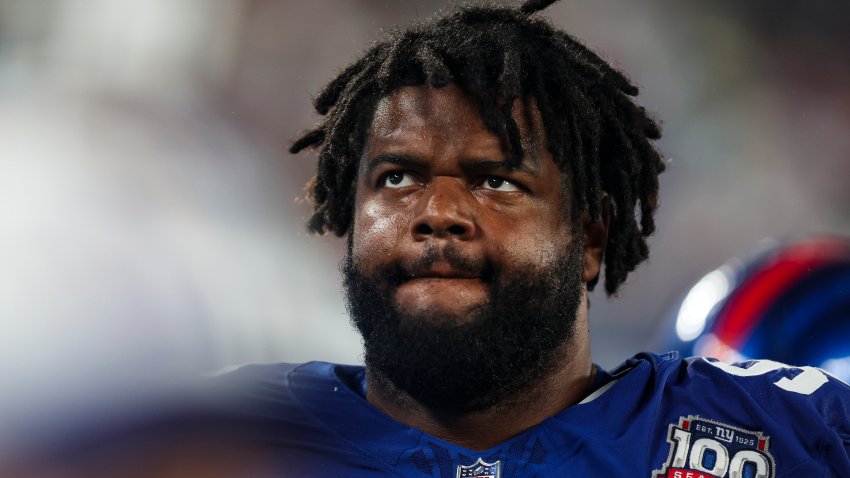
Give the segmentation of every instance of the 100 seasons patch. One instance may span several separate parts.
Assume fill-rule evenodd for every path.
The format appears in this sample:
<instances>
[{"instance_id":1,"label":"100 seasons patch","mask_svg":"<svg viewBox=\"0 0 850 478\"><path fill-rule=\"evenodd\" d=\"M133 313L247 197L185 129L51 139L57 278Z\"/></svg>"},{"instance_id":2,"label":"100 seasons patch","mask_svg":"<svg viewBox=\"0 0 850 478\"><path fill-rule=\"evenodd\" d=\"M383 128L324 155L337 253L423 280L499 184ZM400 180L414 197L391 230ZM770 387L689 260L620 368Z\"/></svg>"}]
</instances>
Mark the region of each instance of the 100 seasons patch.
<instances>
[{"instance_id":1,"label":"100 seasons patch","mask_svg":"<svg viewBox=\"0 0 850 478\"><path fill-rule=\"evenodd\" d=\"M696 416L681 417L679 423L670 425L667 440L671 448L666 463L658 470L653 473L654 478L775 478L775 462L769 451L769 439L760 432L746 430Z\"/></svg>"}]
</instances>

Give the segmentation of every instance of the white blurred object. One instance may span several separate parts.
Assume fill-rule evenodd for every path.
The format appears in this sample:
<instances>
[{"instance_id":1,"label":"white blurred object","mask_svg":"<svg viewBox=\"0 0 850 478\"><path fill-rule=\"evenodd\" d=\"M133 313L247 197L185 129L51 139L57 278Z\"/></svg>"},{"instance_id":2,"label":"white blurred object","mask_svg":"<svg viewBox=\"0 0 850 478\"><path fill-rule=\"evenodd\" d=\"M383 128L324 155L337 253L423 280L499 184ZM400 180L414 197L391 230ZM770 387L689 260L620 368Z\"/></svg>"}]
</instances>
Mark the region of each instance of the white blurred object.
<instances>
[{"instance_id":1,"label":"white blurred object","mask_svg":"<svg viewBox=\"0 0 850 478\"><path fill-rule=\"evenodd\" d=\"M18 439L17 430L48 426L51 417L96 411L101 405L143 398L189 375L234 363L318 359L342 362L360 361L360 340L349 325L339 291L327 285L338 283L336 260L318 238L306 237L298 210L280 198L300 196L300 190L283 195L277 160L202 99L203 83L231 65L234 1L95 1L0 3L5 11L23 12L24 24L50 20L42 35L0 52L0 331L0 449Z\"/></svg>"},{"instance_id":2,"label":"white blurred object","mask_svg":"<svg viewBox=\"0 0 850 478\"><path fill-rule=\"evenodd\" d=\"M293 232L292 220L275 214L274 179L262 174L262 156L225 128L207 123L205 136L171 134L172 129L191 128L192 122L178 122L179 115L149 124L134 116L66 98L46 97L41 101L7 102L0 115L0 156L0 223L4 224L0 238L0 359L6 366L0 376L4 392L0 405L17 397L25 402L35 396L54 401L57 392L67 399L108 387L109 380L133 382L174 376L237 362L321 358L354 362L359 357L359 341L348 325L341 301L327 301L326 283L335 281L334 263L318 256L322 251L314 246L312 257L307 243L319 241ZM60 112L50 104L63 104Z\"/></svg>"},{"instance_id":3,"label":"white blurred object","mask_svg":"<svg viewBox=\"0 0 850 478\"><path fill-rule=\"evenodd\" d=\"M727 295L730 289L730 282L731 272L727 266L722 266L703 277L689 292L680 307L676 322L676 332L680 340L685 341L693 340L701 334L705 327L707 318L712 309Z\"/></svg>"},{"instance_id":4,"label":"white blurred object","mask_svg":"<svg viewBox=\"0 0 850 478\"><path fill-rule=\"evenodd\" d=\"M32 84L82 92L99 92L108 91L151 100L188 103L198 99L198 79L208 82L218 80L233 67L242 3L224 0L152 0L141 2L129 0L82 0L27 2L0 0L0 6L6 13L6 19L0 25L10 30L5 69L14 69L25 77L18 85L28 89Z\"/></svg>"}]
</instances>

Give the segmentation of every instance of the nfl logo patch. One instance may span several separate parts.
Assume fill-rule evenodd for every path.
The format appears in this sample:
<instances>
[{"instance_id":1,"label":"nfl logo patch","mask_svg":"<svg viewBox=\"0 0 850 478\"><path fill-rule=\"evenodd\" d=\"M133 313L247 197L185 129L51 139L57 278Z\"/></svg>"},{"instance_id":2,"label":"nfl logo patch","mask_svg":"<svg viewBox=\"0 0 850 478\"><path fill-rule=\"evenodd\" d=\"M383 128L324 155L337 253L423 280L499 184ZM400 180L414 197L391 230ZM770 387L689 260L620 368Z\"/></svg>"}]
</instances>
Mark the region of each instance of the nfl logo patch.
<instances>
[{"instance_id":1,"label":"nfl logo patch","mask_svg":"<svg viewBox=\"0 0 850 478\"><path fill-rule=\"evenodd\" d=\"M459 465L457 471L457 478L500 478L500 462L498 459L493 463L486 463L480 457L474 464L467 466Z\"/></svg>"}]
</instances>

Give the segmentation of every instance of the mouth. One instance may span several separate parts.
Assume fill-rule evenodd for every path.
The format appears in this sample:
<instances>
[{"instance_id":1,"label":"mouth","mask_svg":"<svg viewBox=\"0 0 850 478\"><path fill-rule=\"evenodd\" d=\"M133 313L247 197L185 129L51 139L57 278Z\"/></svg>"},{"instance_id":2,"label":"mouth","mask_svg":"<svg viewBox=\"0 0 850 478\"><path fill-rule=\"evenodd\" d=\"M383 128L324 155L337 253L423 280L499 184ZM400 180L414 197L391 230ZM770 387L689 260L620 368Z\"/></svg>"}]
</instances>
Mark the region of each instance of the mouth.
<instances>
[{"instance_id":1,"label":"mouth","mask_svg":"<svg viewBox=\"0 0 850 478\"><path fill-rule=\"evenodd\" d=\"M410 271L406 277L406 281L433 279L476 279L480 280L482 278L479 273L472 271L454 268L450 265L446 263L437 263L426 268Z\"/></svg>"},{"instance_id":2,"label":"mouth","mask_svg":"<svg viewBox=\"0 0 850 478\"><path fill-rule=\"evenodd\" d=\"M489 301L488 282L483 268L476 268L474 264L455 263L440 260L413 266L404 270L400 281L393 291L393 298L396 306L401 310L412 311L429 316L440 310L443 315L437 314L436 316L464 317L469 311Z\"/></svg>"}]
</instances>

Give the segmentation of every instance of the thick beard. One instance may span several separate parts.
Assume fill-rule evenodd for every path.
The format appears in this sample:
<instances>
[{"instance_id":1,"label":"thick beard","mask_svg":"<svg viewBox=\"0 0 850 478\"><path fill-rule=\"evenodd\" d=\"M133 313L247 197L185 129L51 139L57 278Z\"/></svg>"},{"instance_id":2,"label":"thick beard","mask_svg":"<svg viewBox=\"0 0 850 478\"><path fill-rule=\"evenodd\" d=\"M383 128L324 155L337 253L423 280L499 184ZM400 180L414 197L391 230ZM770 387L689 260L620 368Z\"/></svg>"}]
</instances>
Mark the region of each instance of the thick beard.
<instances>
[{"instance_id":1,"label":"thick beard","mask_svg":"<svg viewBox=\"0 0 850 478\"><path fill-rule=\"evenodd\" d=\"M451 248L443 249L441 257L456 269L473 268L482 274L488 288L489 302L467 312L472 318L413 314L398 309L394 300L396 290L405 277L402 264L390 264L370 277L365 276L353 261L350 247L342 268L348 309L353 323L363 337L366 365L371 374L433 410L449 414L460 414L489 409L499 404L510 403L555 366L555 351L572 338L582 297L581 276L583 261L581 243L573 240L553 266L545 270L537 270L533 267L517 267L508 272L489 263L477 264L462 257ZM433 253L420 258L420 264L435 260Z\"/></svg>"}]
</instances>

